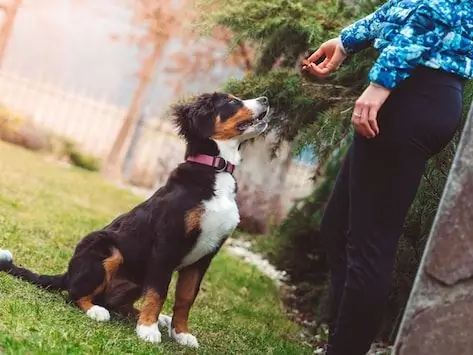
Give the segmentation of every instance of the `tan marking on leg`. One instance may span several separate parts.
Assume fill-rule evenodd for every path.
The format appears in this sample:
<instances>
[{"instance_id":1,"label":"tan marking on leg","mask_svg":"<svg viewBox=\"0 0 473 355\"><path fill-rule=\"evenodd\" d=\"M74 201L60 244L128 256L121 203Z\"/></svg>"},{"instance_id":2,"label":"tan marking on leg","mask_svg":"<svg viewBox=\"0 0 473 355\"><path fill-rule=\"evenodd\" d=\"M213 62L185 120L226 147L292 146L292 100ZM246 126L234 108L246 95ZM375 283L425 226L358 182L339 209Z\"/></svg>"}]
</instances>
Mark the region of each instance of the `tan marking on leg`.
<instances>
[{"instance_id":1,"label":"tan marking on leg","mask_svg":"<svg viewBox=\"0 0 473 355\"><path fill-rule=\"evenodd\" d=\"M253 114L251 110L246 107L242 107L237 111L235 115L222 122L219 115L217 118L215 124L215 129L212 138L218 140L228 140L240 135L242 133L237 129L237 125L242 122L250 120L253 118Z\"/></svg>"},{"instance_id":2,"label":"tan marking on leg","mask_svg":"<svg viewBox=\"0 0 473 355\"><path fill-rule=\"evenodd\" d=\"M200 225L203 213L204 213L204 209L202 205L198 205L198 206L188 211L187 212L185 216L185 226L186 234L190 233L192 231L200 228Z\"/></svg>"},{"instance_id":3,"label":"tan marking on leg","mask_svg":"<svg viewBox=\"0 0 473 355\"><path fill-rule=\"evenodd\" d=\"M106 286L110 283L111 279L115 276L116 272L121 264L123 263L123 257L119 250L113 247L112 251L112 255L107 258L103 260L103 265L105 272L105 277L103 283L94 291L92 295L95 296L105 290Z\"/></svg>"},{"instance_id":4,"label":"tan marking on leg","mask_svg":"<svg viewBox=\"0 0 473 355\"><path fill-rule=\"evenodd\" d=\"M116 277L113 277L104 291L105 301L108 309L119 313L125 317L131 317L136 319L140 311L134 308L134 304L141 296L142 292L140 286L125 279L120 279Z\"/></svg>"},{"instance_id":5,"label":"tan marking on leg","mask_svg":"<svg viewBox=\"0 0 473 355\"><path fill-rule=\"evenodd\" d=\"M79 308L85 312L86 312L95 305L92 302L92 298L91 296L87 296L78 300L76 303L79 307Z\"/></svg>"},{"instance_id":6,"label":"tan marking on leg","mask_svg":"<svg viewBox=\"0 0 473 355\"><path fill-rule=\"evenodd\" d=\"M164 303L164 299L153 289L149 289L145 293L143 305L141 309L138 321L138 325L144 325L148 326L157 322L158 316L161 311L162 307Z\"/></svg>"},{"instance_id":7,"label":"tan marking on leg","mask_svg":"<svg viewBox=\"0 0 473 355\"><path fill-rule=\"evenodd\" d=\"M177 334L182 333L189 333L188 324L189 313L197 295L197 291L201 276L199 270L196 268L185 268L180 271L176 287L176 293L175 302L173 308L172 327Z\"/></svg>"},{"instance_id":8,"label":"tan marking on leg","mask_svg":"<svg viewBox=\"0 0 473 355\"><path fill-rule=\"evenodd\" d=\"M105 270L106 277L105 278L105 282L108 283L115 274L119 267L123 262L124 260L122 255L118 249L117 248L113 248L111 256L107 258L103 261L103 265Z\"/></svg>"},{"instance_id":9,"label":"tan marking on leg","mask_svg":"<svg viewBox=\"0 0 473 355\"><path fill-rule=\"evenodd\" d=\"M105 271L105 276L104 280L90 295L83 297L76 302L81 309L86 312L94 305L92 301L99 294L104 291L107 285L115 274L119 267L123 262L123 258L121 254L117 248L113 248L111 256L103 260L103 264Z\"/></svg>"}]
</instances>

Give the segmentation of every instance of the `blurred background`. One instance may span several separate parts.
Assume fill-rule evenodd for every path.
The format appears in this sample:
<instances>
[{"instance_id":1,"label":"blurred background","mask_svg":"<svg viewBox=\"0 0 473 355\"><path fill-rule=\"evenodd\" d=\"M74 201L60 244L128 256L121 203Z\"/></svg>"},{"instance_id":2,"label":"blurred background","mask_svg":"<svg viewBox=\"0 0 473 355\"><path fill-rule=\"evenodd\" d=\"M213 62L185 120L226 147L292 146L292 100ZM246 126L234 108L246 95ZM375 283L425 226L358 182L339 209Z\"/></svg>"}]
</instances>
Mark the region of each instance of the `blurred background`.
<instances>
[{"instance_id":1,"label":"blurred background","mask_svg":"<svg viewBox=\"0 0 473 355\"><path fill-rule=\"evenodd\" d=\"M219 89L231 78L242 79L251 55L244 45L229 54L230 32L223 28L214 29L209 35L198 34L192 24L198 14L187 1L59 0L2 0L4 25L0 45L0 94L2 106L29 121L36 129L30 129L24 138L34 145L46 144L48 134L65 139L70 147L83 155L91 169L105 168L110 175L142 188L155 189L164 183L170 171L183 159L184 147L165 114L170 104L179 99L190 95ZM292 156L287 148L282 150L276 160L269 160L268 144L261 140L246 155L245 165L237 172L242 191L241 200L245 215L260 217L249 223L260 232L266 231L270 216L277 223L297 198L305 196L310 190L310 174L315 160L309 151L302 156Z\"/></svg>"},{"instance_id":2,"label":"blurred background","mask_svg":"<svg viewBox=\"0 0 473 355\"><path fill-rule=\"evenodd\" d=\"M327 313L327 269L318 231L321 216L352 133L350 122L352 105L366 84L366 75L376 55L371 49L351 57L331 80L320 82L300 74L300 62L322 42L337 35L342 27L372 12L385 1L379 0L348 1L334 0L273 0L264 2L257 0L0 0L0 139L40 152L55 160L101 173L107 178L132 186L149 194L164 183L170 171L184 159L184 145L169 121L167 110L173 102L204 92L223 90L244 98L267 95L274 109L270 133L243 147L244 164L236 171L239 186L238 199L242 220L237 236L252 243L252 248L271 260L278 268L286 270L295 289L285 300L289 307L297 310L295 318L317 329L325 321ZM389 342L394 338L438 204L459 136L431 163L407 221L398 256L394 291L379 339ZM465 97L468 109L473 91L469 82Z\"/></svg>"}]
</instances>

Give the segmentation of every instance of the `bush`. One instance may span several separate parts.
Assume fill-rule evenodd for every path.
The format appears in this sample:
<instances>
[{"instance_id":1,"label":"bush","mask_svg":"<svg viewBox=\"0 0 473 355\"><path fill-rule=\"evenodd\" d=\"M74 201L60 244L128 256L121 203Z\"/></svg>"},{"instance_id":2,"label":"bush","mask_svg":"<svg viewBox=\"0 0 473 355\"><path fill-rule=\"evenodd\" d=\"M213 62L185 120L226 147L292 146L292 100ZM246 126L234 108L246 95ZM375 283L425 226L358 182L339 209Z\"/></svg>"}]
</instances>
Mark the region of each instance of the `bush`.
<instances>
[{"instance_id":1,"label":"bush","mask_svg":"<svg viewBox=\"0 0 473 355\"><path fill-rule=\"evenodd\" d=\"M72 164L78 167L91 171L98 171L100 168L100 163L95 157L81 153L77 148L74 143L62 137L50 133L39 127L23 116L9 110L0 106L0 139L13 144L35 151L40 151L51 154L56 158L62 160L67 160Z\"/></svg>"},{"instance_id":2,"label":"bush","mask_svg":"<svg viewBox=\"0 0 473 355\"><path fill-rule=\"evenodd\" d=\"M46 148L48 144L48 138L46 134L24 117L2 107L0 107L0 139L10 143L22 146L25 148L37 151L38 150L42 150Z\"/></svg>"},{"instance_id":3,"label":"bush","mask_svg":"<svg viewBox=\"0 0 473 355\"><path fill-rule=\"evenodd\" d=\"M309 196L302 200L291 209L287 217L278 229L274 231L272 236L277 242L272 245L271 253L265 254L280 268L288 271L292 282L298 286L297 295L299 299L297 306L300 310L309 313L319 321L327 320L328 290L327 286L328 268L325 262L325 255L320 241L319 226L325 205L331 193L335 179L345 153L344 145L341 150L330 159L325 169L324 178ZM385 318L380 331L379 338L385 341L394 341L396 333L416 275L444 188L462 131L460 128L454 139L441 153L430 161L423 178L418 193L406 219L404 232L401 237L397 254L393 287ZM466 84L464 100L463 126L473 99L473 80Z\"/></svg>"},{"instance_id":4,"label":"bush","mask_svg":"<svg viewBox=\"0 0 473 355\"><path fill-rule=\"evenodd\" d=\"M202 7L202 21L206 29L223 26L233 31L235 43L245 41L256 49L256 57L252 72L243 79L230 81L226 86L227 90L239 96L246 97L264 94L268 97L274 110L271 126L278 134L280 142L287 141L292 142L295 155L306 147L313 148L320 164L314 175L315 186L312 193L293 207L284 222L271 236L277 242L264 244L272 246L270 256L279 268L288 270L292 281L298 284L299 307L315 314L318 320L326 318L327 284L327 269L319 235L319 223L344 154L344 148L351 138L350 109L367 83L367 74L376 56L375 50L369 49L348 59L328 84L299 74L300 61L323 41L338 34L341 27L371 12L385 1L379 0L368 0L359 2L332 0L323 1L301 0L292 1L274 0L269 3L255 0L231 0L224 2L216 0L200 0ZM429 163L417 197L406 221L406 229L399 246L393 292L380 336L383 340L392 340L408 297L442 192L459 137L458 134L452 143L437 157ZM473 86L470 81L465 94L465 114L473 93Z\"/></svg>"},{"instance_id":5,"label":"bush","mask_svg":"<svg viewBox=\"0 0 473 355\"><path fill-rule=\"evenodd\" d=\"M91 171L99 171L100 167L100 164L98 160L94 157L93 156L81 153L76 150L72 150L69 155L69 159L72 164L83 169Z\"/></svg>"}]
</instances>

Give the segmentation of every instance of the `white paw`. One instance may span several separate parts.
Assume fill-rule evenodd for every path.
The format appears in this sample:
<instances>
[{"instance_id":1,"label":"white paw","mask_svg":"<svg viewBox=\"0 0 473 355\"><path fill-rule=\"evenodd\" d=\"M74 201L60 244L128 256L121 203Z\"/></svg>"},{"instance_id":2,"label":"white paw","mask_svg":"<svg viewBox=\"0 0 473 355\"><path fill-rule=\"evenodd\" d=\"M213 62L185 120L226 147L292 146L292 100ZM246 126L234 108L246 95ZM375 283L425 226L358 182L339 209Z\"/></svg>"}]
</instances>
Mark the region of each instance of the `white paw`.
<instances>
[{"instance_id":1,"label":"white paw","mask_svg":"<svg viewBox=\"0 0 473 355\"><path fill-rule=\"evenodd\" d=\"M0 262L4 261L5 262L12 262L13 258L13 256L11 252L7 250L1 249L0 250Z\"/></svg>"},{"instance_id":2,"label":"white paw","mask_svg":"<svg viewBox=\"0 0 473 355\"><path fill-rule=\"evenodd\" d=\"M170 337L171 335L171 327L172 317L168 316L169 315L160 314L158 319L158 323L160 327L165 327L167 330Z\"/></svg>"},{"instance_id":3,"label":"white paw","mask_svg":"<svg viewBox=\"0 0 473 355\"><path fill-rule=\"evenodd\" d=\"M153 324L148 326L144 325L137 325L136 330L136 332L139 338L147 342L158 343L162 342L161 341L161 334L156 323Z\"/></svg>"},{"instance_id":4,"label":"white paw","mask_svg":"<svg viewBox=\"0 0 473 355\"><path fill-rule=\"evenodd\" d=\"M110 314L108 310L100 306L94 305L86 312L87 316L97 321L108 321L110 318Z\"/></svg>"},{"instance_id":5,"label":"white paw","mask_svg":"<svg viewBox=\"0 0 473 355\"><path fill-rule=\"evenodd\" d=\"M171 332L171 337L179 344L185 346L196 348L200 347L199 346L198 342L196 337L189 333L176 333L174 328Z\"/></svg>"}]
</instances>

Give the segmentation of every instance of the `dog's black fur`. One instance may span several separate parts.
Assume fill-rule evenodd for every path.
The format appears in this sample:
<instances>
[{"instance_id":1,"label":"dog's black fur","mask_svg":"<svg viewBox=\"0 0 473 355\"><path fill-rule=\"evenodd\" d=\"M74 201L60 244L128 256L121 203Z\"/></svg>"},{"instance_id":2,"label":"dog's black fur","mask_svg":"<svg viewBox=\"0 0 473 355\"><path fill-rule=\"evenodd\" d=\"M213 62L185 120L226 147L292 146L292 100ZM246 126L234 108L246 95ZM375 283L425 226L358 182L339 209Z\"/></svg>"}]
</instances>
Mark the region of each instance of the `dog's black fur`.
<instances>
[{"instance_id":1,"label":"dog's black fur","mask_svg":"<svg viewBox=\"0 0 473 355\"><path fill-rule=\"evenodd\" d=\"M126 315L138 315L138 311L133 308L133 303L142 295L151 290L159 296L159 300L151 294L149 304L164 302L172 274L179 266L184 257L190 252L201 234L201 230L198 223L191 224L186 218L189 212L199 208L203 201L209 201L214 195L214 188L218 172L214 167L184 161L170 175L166 184L158 190L147 200L135 207L130 211L119 216L107 226L84 237L77 245L66 273L53 276L39 275L27 269L18 266L7 260L0 261L0 269L39 286L55 290L67 290L69 299L81 307L85 312L91 305L98 305ZM176 105L173 109L176 125L187 144L186 157L201 154L219 156L220 152L218 146L212 137L218 124L223 125L227 124L231 132L240 132L239 127L256 119L245 111L244 102L227 94L215 93L201 95L193 103ZM193 264L183 267L194 270L196 276L191 278L195 284L193 294L188 296L186 307L190 307L197 293L202 279L213 257L226 239L222 238L221 243L212 251ZM155 322L161 306L157 305L154 309L147 309L148 314L143 317L142 324ZM88 297L92 303L87 304L82 301ZM104 267L108 261L111 266Z\"/></svg>"}]
</instances>

